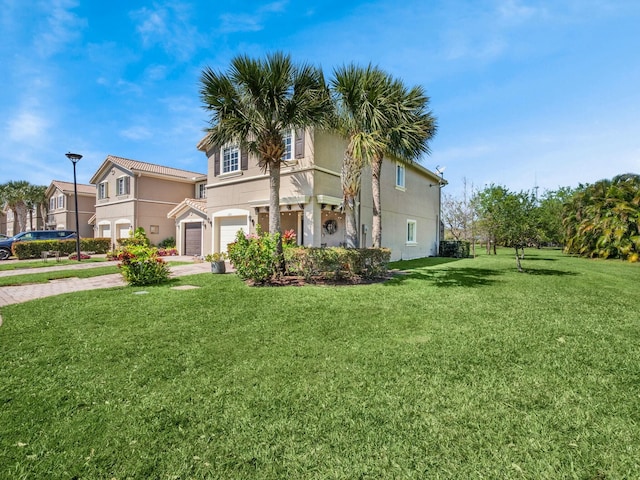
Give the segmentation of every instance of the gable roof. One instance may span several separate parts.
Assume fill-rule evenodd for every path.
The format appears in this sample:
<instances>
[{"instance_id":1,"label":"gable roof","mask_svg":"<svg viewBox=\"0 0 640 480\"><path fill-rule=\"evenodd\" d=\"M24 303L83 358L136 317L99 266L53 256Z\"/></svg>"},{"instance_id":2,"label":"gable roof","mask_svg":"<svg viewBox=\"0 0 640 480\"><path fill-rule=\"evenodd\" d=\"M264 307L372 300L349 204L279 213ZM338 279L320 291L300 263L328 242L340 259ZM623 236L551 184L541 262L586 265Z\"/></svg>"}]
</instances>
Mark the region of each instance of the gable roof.
<instances>
[{"instance_id":1,"label":"gable roof","mask_svg":"<svg viewBox=\"0 0 640 480\"><path fill-rule=\"evenodd\" d=\"M57 180L53 180L47 189L45 194L48 198L50 194L51 194L57 189L61 191L66 194L74 194L74 184L71 182L61 181ZM96 189L95 185L79 184L78 182L77 187L78 195L85 195L96 196Z\"/></svg>"},{"instance_id":2,"label":"gable roof","mask_svg":"<svg viewBox=\"0 0 640 480\"><path fill-rule=\"evenodd\" d=\"M198 199L186 198L170 211L167 214L167 218L177 217L181 212L186 211L192 209L200 212L206 214L206 199Z\"/></svg>"},{"instance_id":3,"label":"gable roof","mask_svg":"<svg viewBox=\"0 0 640 480\"><path fill-rule=\"evenodd\" d=\"M142 175L170 178L175 180L193 182L206 180L206 174L179 169L125 158L111 155L108 155L103 163L91 179L90 183L94 184L96 183L100 173L107 169L110 164L119 166L133 173L138 173Z\"/></svg>"}]
</instances>

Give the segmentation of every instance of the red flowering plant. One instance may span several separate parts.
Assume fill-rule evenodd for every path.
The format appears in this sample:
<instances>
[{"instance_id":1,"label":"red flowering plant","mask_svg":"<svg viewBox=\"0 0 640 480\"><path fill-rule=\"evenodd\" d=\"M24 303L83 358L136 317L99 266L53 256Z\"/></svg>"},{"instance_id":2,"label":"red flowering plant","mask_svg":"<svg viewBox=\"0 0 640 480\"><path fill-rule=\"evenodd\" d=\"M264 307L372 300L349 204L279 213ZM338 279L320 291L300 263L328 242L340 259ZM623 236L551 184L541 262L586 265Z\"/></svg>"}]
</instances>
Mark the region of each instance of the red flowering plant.
<instances>
[{"instance_id":1,"label":"red flowering plant","mask_svg":"<svg viewBox=\"0 0 640 480\"><path fill-rule=\"evenodd\" d=\"M157 251L158 256L164 257L165 256L177 256L178 252L176 248L159 248Z\"/></svg>"},{"instance_id":2,"label":"red flowering plant","mask_svg":"<svg viewBox=\"0 0 640 480\"><path fill-rule=\"evenodd\" d=\"M168 266L161 256L159 256L156 248L149 247L142 245L136 245L123 248L117 252L116 259L120 262L118 266L121 270L122 274L129 285L149 285L162 283L169 279L170 271Z\"/></svg>"},{"instance_id":3,"label":"red flowering plant","mask_svg":"<svg viewBox=\"0 0 640 480\"><path fill-rule=\"evenodd\" d=\"M282 238L283 246L294 246L297 244L296 237L297 239L296 234L294 230L290 229L283 232Z\"/></svg>"},{"instance_id":4,"label":"red flowering plant","mask_svg":"<svg viewBox=\"0 0 640 480\"><path fill-rule=\"evenodd\" d=\"M91 259L91 256L87 254L81 252L80 257L81 260L84 260ZM73 253L68 256L69 261L70 260L77 260L77 253Z\"/></svg>"}]
</instances>

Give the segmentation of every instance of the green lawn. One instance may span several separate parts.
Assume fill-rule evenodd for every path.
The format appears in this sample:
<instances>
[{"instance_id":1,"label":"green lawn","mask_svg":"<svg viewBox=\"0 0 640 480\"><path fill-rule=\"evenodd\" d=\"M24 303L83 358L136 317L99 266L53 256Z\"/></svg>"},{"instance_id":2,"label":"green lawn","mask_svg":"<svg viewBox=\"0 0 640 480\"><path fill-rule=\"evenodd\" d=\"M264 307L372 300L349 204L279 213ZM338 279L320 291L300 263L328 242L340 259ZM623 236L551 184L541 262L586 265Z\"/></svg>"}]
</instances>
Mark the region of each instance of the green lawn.
<instances>
[{"instance_id":1,"label":"green lawn","mask_svg":"<svg viewBox=\"0 0 640 480\"><path fill-rule=\"evenodd\" d=\"M16 262L0 262L0 271L22 270L29 269L45 269L49 267L56 267L66 265L75 265L79 263L77 260L70 260L65 257L65 258L58 261L50 257L47 261L39 260L23 260ZM92 258L80 261L83 263L89 263L104 262L108 260L104 257L92 257Z\"/></svg>"},{"instance_id":2,"label":"green lawn","mask_svg":"<svg viewBox=\"0 0 640 480\"><path fill-rule=\"evenodd\" d=\"M249 288L232 275L197 275L173 280L170 285L142 289L129 287L77 293L4 307L0 339L0 478L166 479L209 478L285 478L586 479L591 480L640 478L640 265L565 257L557 251L528 251L522 266L528 271L518 275L510 250L493 257L460 260L430 259L399 263L410 272L384 284L342 287ZM202 288L178 291L169 287L188 284Z\"/></svg>"}]
</instances>

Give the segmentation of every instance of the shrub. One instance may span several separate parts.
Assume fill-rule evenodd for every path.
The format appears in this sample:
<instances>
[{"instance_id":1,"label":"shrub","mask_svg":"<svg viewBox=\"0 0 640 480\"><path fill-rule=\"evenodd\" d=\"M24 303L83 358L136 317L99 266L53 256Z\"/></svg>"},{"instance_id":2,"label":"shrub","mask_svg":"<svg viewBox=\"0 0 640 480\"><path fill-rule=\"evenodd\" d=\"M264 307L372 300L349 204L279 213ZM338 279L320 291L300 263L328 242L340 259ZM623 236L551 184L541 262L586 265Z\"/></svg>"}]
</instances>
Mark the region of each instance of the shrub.
<instances>
[{"instance_id":1,"label":"shrub","mask_svg":"<svg viewBox=\"0 0 640 480\"><path fill-rule=\"evenodd\" d=\"M143 227L139 227L127 238L123 238L117 239L118 245L122 247L135 246L141 246L150 247L150 242Z\"/></svg>"},{"instance_id":2,"label":"shrub","mask_svg":"<svg viewBox=\"0 0 640 480\"><path fill-rule=\"evenodd\" d=\"M440 242L439 251L439 256L443 257L464 258L468 258L470 255L470 242L466 241L447 240Z\"/></svg>"},{"instance_id":3,"label":"shrub","mask_svg":"<svg viewBox=\"0 0 640 480\"><path fill-rule=\"evenodd\" d=\"M176 245L176 243L174 237L168 237L158 243L158 247L161 249L175 249Z\"/></svg>"},{"instance_id":4,"label":"shrub","mask_svg":"<svg viewBox=\"0 0 640 480\"><path fill-rule=\"evenodd\" d=\"M245 280L250 279L256 284L262 284L266 283L277 275L278 267L277 243L279 234L260 233L259 229L257 234L247 235L241 230L237 232L236 241L228 246L228 255L231 263L240 277Z\"/></svg>"},{"instance_id":5,"label":"shrub","mask_svg":"<svg viewBox=\"0 0 640 480\"><path fill-rule=\"evenodd\" d=\"M323 278L337 280L356 280L362 278L368 279L382 277L387 273L387 267L391 253L389 249L374 249L316 248L297 247L284 250L287 274L303 276L308 281L319 276Z\"/></svg>"},{"instance_id":6,"label":"shrub","mask_svg":"<svg viewBox=\"0 0 640 480\"><path fill-rule=\"evenodd\" d=\"M120 262L118 266L125 279L129 285L136 286L150 285L162 283L168 280L170 273L169 268L165 261L157 254L157 249L145 246L136 245L124 248L120 250L116 257Z\"/></svg>"},{"instance_id":7,"label":"shrub","mask_svg":"<svg viewBox=\"0 0 640 480\"><path fill-rule=\"evenodd\" d=\"M42 256L42 252L57 251L62 255L68 255L76 252L77 245L75 239L69 239L67 240L43 240L15 242L12 247L13 254L19 259L39 258ZM104 238L81 238L81 251L97 253L105 253L109 250L110 244L110 239Z\"/></svg>"}]
</instances>

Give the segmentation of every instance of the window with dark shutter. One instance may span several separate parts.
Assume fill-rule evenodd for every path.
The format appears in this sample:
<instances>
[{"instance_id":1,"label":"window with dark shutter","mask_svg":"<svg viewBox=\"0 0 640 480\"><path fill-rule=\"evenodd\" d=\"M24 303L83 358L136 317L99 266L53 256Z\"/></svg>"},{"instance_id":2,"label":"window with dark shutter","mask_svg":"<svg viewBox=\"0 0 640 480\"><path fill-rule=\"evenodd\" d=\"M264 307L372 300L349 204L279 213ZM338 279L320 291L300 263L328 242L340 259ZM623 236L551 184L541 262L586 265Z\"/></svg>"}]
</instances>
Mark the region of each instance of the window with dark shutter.
<instances>
[{"instance_id":1,"label":"window with dark shutter","mask_svg":"<svg viewBox=\"0 0 640 480\"><path fill-rule=\"evenodd\" d=\"M295 133L295 159L299 159L304 157L304 129L298 129Z\"/></svg>"},{"instance_id":2,"label":"window with dark shutter","mask_svg":"<svg viewBox=\"0 0 640 480\"><path fill-rule=\"evenodd\" d=\"M220 173L220 150L221 149L217 148L214 153L214 176L218 176Z\"/></svg>"},{"instance_id":3,"label":"window with dark shutter","mask_svg":"<svg viewBox=\"0 0 640 480\"><path fill-rule=\"evenodd\" d=\"M246 150L241 150L241 170L247 170L248 168L248 151Z\"/></svg>"}]
</instances>

